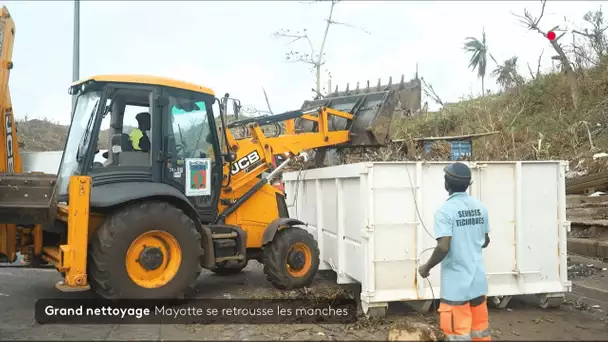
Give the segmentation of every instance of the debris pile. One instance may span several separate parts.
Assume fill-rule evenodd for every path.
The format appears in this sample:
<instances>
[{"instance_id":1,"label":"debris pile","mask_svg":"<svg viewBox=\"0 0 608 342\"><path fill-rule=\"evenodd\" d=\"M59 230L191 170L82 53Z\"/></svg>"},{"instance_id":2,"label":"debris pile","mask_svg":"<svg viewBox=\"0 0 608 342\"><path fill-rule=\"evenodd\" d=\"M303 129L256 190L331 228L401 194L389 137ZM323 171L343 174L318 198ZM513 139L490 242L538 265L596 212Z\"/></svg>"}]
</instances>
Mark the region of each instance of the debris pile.
<instances>
[{"instance_id":1,"label":"debris pile","mask_svg":"<svg viewBox=\"0 0 608 342\"><path fill-rule=\"evenodd\" d=\"M608 154L604 153L597 153L591 156L584 156L571 160L569 164L569 172L567 172L566 177L568 179L572 179L580 177L597 173L608 169Z\"/></svg>"},{"instance_id":2,"label":"debris pile","mask_svg":"<svg viewBox=\"0 0 608 342\"><path fill-rule=\"evenodd\" d=\"M568 279L573 280L571 279L582 278L592 276L597 274L598 270L593 264L586 264L579 263L568 266Z\"/></svg>"},{"instance_id":3,"label":"debris pile","mask_svg":"<svg viewBox=\"0 0 608 342\"><path fill-rule=\"evenodd\" d=\"M444 340L445 336L437 327L431 325L413 321L414 322L401 322L395 325L389 330L388 341L437 341Z\"/></svg>"}]
</instances>

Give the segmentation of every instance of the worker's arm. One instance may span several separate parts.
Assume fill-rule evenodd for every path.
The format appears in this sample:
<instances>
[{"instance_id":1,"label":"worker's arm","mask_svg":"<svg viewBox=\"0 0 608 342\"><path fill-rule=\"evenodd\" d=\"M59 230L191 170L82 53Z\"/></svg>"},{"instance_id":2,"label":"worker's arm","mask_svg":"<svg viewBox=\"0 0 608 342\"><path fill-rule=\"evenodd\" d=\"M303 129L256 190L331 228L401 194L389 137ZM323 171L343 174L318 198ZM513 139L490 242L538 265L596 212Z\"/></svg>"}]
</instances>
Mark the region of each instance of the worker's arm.
<instances>
[{"instance_id":1,"label":"worker's arm","mask_svg":"<svg viewBox=\"0 0 608 342\"><path fill-rule=\"evenodd\" d=\"M482 248L486 248L489 244L490 242L489 231L489 222L487 212L486 210L486 216L484 220L484 225L485 241L482 247Z\"/></svg>"},{"instance_id":2,"label":"worker's arm","mask_svg":"<svg viewBox=\"0 0 608 342\"><path fill-rule=\"evenodd\" d=\"M437 244L428 262L420 267L419 270L420 275L424 278L428 277L430 270L442 261L447 255L450 249L452 234L452 220L449 215L440 210L435 214L435 236L437 240Z\"/></svg>"},{"instance_id":3,"label":"worker's arm","mask_svg":"<svg viewBox=\"0 0 608 342\"><path fill-rule=\"evenodd\" d=\"M451 242L451 237L447 236L448 237L442 237L437 239L438 243L431 256L429 260L426 264L429 271L434 267L440 263L447 255L449 251Z\"/></svg>"}]
</instances>

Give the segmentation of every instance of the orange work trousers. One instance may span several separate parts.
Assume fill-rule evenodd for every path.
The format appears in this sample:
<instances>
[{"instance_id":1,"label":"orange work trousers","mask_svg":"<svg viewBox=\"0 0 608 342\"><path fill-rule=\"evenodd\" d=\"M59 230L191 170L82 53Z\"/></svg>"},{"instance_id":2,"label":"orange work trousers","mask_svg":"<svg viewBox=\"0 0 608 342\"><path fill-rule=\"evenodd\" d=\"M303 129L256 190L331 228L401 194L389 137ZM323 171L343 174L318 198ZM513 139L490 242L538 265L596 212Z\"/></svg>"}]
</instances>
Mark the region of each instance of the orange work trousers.
<instances>
[{"instance_id":1,"label":"orange work trousers","mask_svg":"<svg viewBox=\"0 0 608 342\"><path fill-rule=\"evenodd\" d=\"M440 317L440 328L446 336L448 341L490 341L491 337L489 329L489 321L487 303L485 296L463 303L455 303L442 300L438 310Z\"/></svg>"}]
</instances>

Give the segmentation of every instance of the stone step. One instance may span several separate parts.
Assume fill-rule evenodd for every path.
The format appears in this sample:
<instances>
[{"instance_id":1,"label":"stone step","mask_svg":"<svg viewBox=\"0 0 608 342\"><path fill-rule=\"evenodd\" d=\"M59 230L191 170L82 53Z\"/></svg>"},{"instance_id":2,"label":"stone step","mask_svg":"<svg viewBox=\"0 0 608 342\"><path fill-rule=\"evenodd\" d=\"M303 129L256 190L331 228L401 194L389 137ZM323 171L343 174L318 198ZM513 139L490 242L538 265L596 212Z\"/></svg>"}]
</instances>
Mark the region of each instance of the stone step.
<instances>
[{"instance_id":1,"label":"stone step","mask_svg":"<svg viewBox=\"0 0 608 342\"><path fill-rule=\"evenodd\" d=\"M592 239L579 238L569 237L567 243L568 252L593 258L608 259L608 241L603 241Z\"/></svg>"},{"instance_id":2,"label":"stone step","mask_svg":"<svg viewBox=\"0 0 608 342\"><path fill-rule=\"evenodd\" d=\"M567 205L567 209L582 208L608 208L608 202L592 202L588 203L583 203L573 204Z\"/></svg>"},{"instance_id":3,"label":"stone step","mask_svg":"<svg viewBox=\"0 0 608 342\"><path fill-rule=\"evenodd\" d=\"M570 195L566 197L567 207L575 206L578 205L582 204L601 203L603 202L608 203L608 195L602 196L595 196L575 195Z\"/></svg>"},{"instance_id":4,"label":"stone step","mask_svg":"<svg viewBox=\"0 0 608 342\"><path fill-rule=\"evenodd\" d=\"M570 208L566 210L567 219L571 221L577 219L599 219L599 220L608 218L608 207L581 207L577 208Z\"/></svg>"},{"instance_id":5,"label":"stone step","mask_svg":"<svg viewBox=\"0 0 608 342\"><path fill-rule=\"evenodd\" d=\"M571 219L570 231L568 234L568 238L578 238L601 241L608 241L608 220L601 220Z\"/></svg>"},{"instance_id":6,"label":"stone step","mask_svg":"<svg viewBox=\"0 0 608 342\"><path fill-rule=\"evenodd\" d=\"M566 219L570 222L571 226L571 227L584 228L597 227L600 229L608 229L608 220L587 219L583 218L579 218L573 217L574 218L570 218Z\"/></svg>"}]
</instances>

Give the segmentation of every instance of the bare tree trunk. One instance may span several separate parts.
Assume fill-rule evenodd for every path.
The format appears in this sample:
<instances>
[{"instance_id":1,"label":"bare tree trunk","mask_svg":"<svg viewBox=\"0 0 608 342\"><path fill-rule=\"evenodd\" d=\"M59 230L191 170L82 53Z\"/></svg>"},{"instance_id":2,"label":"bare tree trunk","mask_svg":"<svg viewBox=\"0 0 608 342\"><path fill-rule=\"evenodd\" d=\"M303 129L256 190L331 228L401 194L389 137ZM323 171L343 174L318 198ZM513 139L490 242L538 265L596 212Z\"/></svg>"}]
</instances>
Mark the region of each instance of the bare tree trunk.
<instances>
[{"instance_id":1,"label":"bare tree trunk","mask_svg":"<svg viewBox=\"0 0 608 342\"><path fill-rule=\"evenodd\" d=\"M561 65L564 71L569 85L571 90L571 96L574 108L577 109L579 104L579 90L577 76L561 46L557 43L557 39L550 41L552 46L557 53L559 57Z\"/></svg>"},{"instance_id":2,"label":"bare tree trunk","mask_svg":"<svg viewBox=\"0 0 608 342\"><path fill-rule=\"evenodd\" d=\"M571 89L571 95L573 103L574 108L578 110L580 96L579 95L579 90L577 76L574 72L569 66L567 70L566 68L566 73L567 79Z\"/></svg>"},{"instance_id":3,"label":"bare tree trunk","mask_svg":"<svg viewBox=\"0 0 608 342\"><path fill-rule=\"evenodd\" d=\"M562 67L566 76L571 92L571 96L574 108L577 109L579 104L579 90L577 76L570 63L568 58L564 52L562 47L558 44L558 40L564 36L567 32L563 32L561 35L550 41L550 43L558 55ZM526 10L524 9L524 16L515 15L521 19L519 20L523 23L531 30L535 30L546 38L547 38L547 33L540 29L538 25L544 14L546 2L546 0L541 0L542 8L539 16L535 18ZM558 28L557 26L554 30Z\"/></svg>"},{"instance_id":4,"label":"bare tree trunk","mask_svg":"<svg viewBox=\"0 0 608 342\"><path fill-rule=\"evenodd\" d=\"M273 33L277 37L282 37L292 39L289 44L293 43L299 40L304 39L309 43L310 53L304 53L297 51L292 51L286 52L286 60L290 62L299 62L312 65L315 73L315 79L316 87L310 89L316 93L315 97L325 97L322 93L321 67L325 64L324 57L324 51L326 44L329 30L331 25L341 25L362 30L365 34L371 34L364 29L347 23L335 21L333 19L334 6L343 0L331 0L331 4L330 11L328 15L322 41L318 53L314 47L312 42L305 29L301 34L299 30L295 34L283 29ZM328 71L328 77L331 78L331 75ZM316 0L316 2L322 2L321 0ZM326 3L330 1L325 0L326 1L322 1Z\"/></svg>"},{"instance_id":5,"label":"bare tree trunk","mask_svg":"<svg viewBox=\"0 0 608 342\"><path fill-rule=\"evenodd\" d=\"M481 77L482 89L482 97L485 97L485 76L483 76Z\"/></svg>"}]
</instances>

